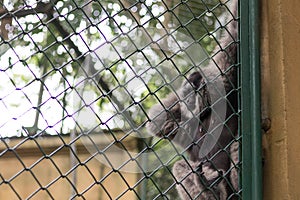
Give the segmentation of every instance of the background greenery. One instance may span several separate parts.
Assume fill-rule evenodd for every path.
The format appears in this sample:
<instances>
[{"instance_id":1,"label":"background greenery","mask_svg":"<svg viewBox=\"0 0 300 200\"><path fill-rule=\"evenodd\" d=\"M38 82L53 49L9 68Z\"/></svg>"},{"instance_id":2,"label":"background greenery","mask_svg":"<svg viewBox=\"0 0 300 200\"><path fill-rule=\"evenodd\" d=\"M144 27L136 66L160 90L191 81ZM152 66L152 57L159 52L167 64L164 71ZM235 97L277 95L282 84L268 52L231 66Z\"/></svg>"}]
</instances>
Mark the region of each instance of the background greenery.
<instances>
[{"instance_id":1,"label":"background greenery","mask_svg":"<svg viewBox=\"0 0 300 200\"><path fill-rule=\"evenodd\" d=\"M1 99L5 109L13 113L9 121L2 119L0 125L2 130L8 131L1 136L24 136L31 135L40 136L46 134L68 134L74 130L83 131L95 131L108 130L113 134L114 129L129 130L133 129L138 132L144 133L144 125L147 120L147 110L170 92L178 87L183 79L185 74L198 68L200 64L205 65L208 57L215 45L215 39L219 37L218 28L224 19L222 15L224 7L222 2L215 0L200 1L196 0L183 1L177 0L148 0L144 1L128 0L108 0L98 1L80 0L72 1L68 0L36 1L10 1L0 0L1 28L0 58L1 62ZM170 167L180 156L174 157L169 163L148 174L148 178L141 183L141 193L148 199L152 199L163 193L170 199L176 199L177 195L175 190ZM163 146L164 142L159 140L145 139L146 143L154 150ZM20 125L12 129L8 129L16 120ZM141 152L145 147L145 142L140 147ZM157 157L149 158L148 162Z\"/></svg>"}]
</instances>

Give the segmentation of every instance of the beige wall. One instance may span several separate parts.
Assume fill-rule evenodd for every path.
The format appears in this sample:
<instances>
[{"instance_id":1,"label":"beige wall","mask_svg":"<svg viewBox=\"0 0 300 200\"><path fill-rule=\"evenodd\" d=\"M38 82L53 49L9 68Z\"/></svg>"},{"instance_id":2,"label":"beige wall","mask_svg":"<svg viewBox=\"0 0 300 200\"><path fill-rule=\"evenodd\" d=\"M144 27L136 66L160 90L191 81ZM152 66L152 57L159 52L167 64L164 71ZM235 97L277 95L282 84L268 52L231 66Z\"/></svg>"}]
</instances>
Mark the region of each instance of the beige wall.
<instances>
[{"instance_id":1,"label":"beige wall","mask_svg":"<svg viewBox=\"0 0 300 200\"><path fill-rule=\"evenodd\" d=\"M271 120L271 128L264 136L265 141L264 145L265 151L264 180L264 199L269 200L300 200L300 0L262 0L262 24L261 28L262 46L262 95L263 117L269 117Z\"/></svg>"},{"instance_id":2,"label":"beige wall","mask_svg":"<svg viewBox=\"0 0 300 200\"><path fill-rule=\"evenodd\" d=\"M63 144L61 139L67 144L70 142L69 137L64 136L63 138L55 137L38 138L35 143L33 140L17 139L4 140L6 145L2 141L0 144L0 153L5 153L0 156L0 170L1 174L0 183L0 200L11 200L18 199L15 193L9 185L13 187L23 200L34 194L32 199L41 200L51 199L46 191L39 190L40 186L47 187L47 189L54 199L64 200L70 198L71 190L71 185L68 180L73 180L73 174L69 172L71 168L70 153L70 148L66 147L61 148ZM115 199L125 191L127 191L120 199L137 199L133 191L129 191L123 177L130 186L134 186L138 178L138 174L121 172L120 173L112 172L111 168L104 165L87 151L81 140L74 142L77 149L77 155L82 165L76 167L77 181L76 188L80 194L87 190L83 195L85 199L92 200L103 200L110 199L106 193L102 186L108 191L111 198ZM132 149L136 148L136 140L129 139L122 142L128 149ZM103 142L103 135L98 141L94 140L99 148L108 146L108 141ZM58 152L50 156L52 159L45 159L40 149L41 149L48 155L54 152ZM110 159L116 157L113 152L106 154ZM101 184L95 184L95 179L98 181L105 177ZM9 184L2 184L2 178L9 182ZM11 148L16 152L7 151L7 145ZM31 169L27 171L23 169L27 168ZM67 176L64 179L62 174ZM122 156L124 160L127 156ZM15 156L18 155L19 159Z\"/></svg>"}]
</instances>

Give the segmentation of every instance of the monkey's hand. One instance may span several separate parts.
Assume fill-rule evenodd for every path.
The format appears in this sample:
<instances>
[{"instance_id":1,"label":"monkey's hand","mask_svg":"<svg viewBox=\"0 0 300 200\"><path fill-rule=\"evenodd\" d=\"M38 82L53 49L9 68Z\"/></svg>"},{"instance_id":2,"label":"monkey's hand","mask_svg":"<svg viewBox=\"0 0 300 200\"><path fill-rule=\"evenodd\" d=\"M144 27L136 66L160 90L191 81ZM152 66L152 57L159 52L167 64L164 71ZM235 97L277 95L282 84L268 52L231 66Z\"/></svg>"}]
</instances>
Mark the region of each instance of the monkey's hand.
<instances>
[{"instance_id":1,"label":"monkey's hand","mask_svg":"<svg viewBox=\"0 0 300 200\"><path fill-rule=\"evenodd\" d=\"M198 199L199 200L213 200L217 199L224 200L227 198L226 183L223 177L223 171L218 171L213 169L208 166L203 166L198 162L191 162L190 160L188 164L186 160L180 160L175 163L173 167L173 173L176 179L177 186L176 187L180 196L182 200Z\"/></svg>"},{"instance_id":2,"label":"monkey's hand","mask_svg":"<svg viewBox=\"0 0 300 200\"><path fill-rule=\"evenodd\" d=\"M162 102L153 106L150 110L148 115L149 117L149 121L146 125L147 128L149 132L153 135L160 137L168 137L171 139L174 137L177 132L181 118L181 114L180 107L177 97L174 94L170 94L166 99L162 100Z\"/></svg>"}]
</instances>

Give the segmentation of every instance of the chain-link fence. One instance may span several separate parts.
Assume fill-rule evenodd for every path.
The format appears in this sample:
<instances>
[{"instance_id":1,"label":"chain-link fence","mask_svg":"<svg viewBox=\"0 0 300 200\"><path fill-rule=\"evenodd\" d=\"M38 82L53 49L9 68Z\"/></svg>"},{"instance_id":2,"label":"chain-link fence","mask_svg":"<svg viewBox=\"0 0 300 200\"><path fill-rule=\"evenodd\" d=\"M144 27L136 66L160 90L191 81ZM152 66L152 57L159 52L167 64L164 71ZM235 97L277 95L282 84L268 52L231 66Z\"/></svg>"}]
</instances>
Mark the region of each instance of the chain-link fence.
<instances>
[{"instance_id":1,"label":"chain-link fence","mask_svg":"<svg viewBox=\"0 0 300 200\"><path fill-rule=\"evenodd\" d=\"M238 63L237 11L236 0L209 0L205 1L155 0L138 1L134 0L37 0L16 1L0 0L0 7L0 57L1 61L0 72L0 199L240 199L242 189L239 185L239 176L241 165L238 152L240 140L238 121L240 114L239 104Z\"/></svg>"}]
</instances>

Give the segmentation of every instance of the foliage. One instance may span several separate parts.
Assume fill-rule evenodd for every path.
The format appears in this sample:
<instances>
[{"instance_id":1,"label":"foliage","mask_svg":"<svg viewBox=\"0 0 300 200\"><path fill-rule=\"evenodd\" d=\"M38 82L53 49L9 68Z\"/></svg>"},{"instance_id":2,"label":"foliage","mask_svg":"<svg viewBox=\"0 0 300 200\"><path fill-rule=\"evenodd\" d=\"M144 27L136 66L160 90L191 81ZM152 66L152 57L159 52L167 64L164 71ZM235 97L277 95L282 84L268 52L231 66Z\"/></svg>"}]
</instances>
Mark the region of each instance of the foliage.
<instances>
[{"instance_id":1,"label":"foliage","mask_svg":"<svg viewBox=\"0 0 300 200\"><path fill-rule=\"evenodd\" d=\"M14 126L20 134L67 134L77 127L81 130L94 130L99 123L101 129L124 129L139 127L147 120L146 112L157 101L176 89L185 77L183 75L205 63L215 44L215 30L219 22L216 17L222 15L222 4L216 0L207 1L206 4L196 0L184 1L174 0L170 1L152 0L141 1L129 0L122 0L116 1L110 0L100 1L78 0L68 1L64 0L38 1L31 0L23 1L4 1L2 6L7 12L2 14L2 18L13 18L12 23L5 26L9 33L9 39L2 38L0 45L7 50L1 54L1 72L5 73L0 85L7 85L6 89L0 93L3 102L10 102L7 108L13 107L19 112L11 117L26 127ZM149 192L146 199L151 199L157 195L154 188L164 191L170 186L158 181L163 178L167 184L175 181L168 175L168 168L164 167L152 175L152 182L157 182L157 186L151 186L151 181L147 183ZM1 122L2 130L13 122L5 123L2 118ZM175 197L174 188L167 194ZM19 95L11 96L21 90ZM48 111L55 109L55 113ZM89 121L85 117L88 113ZM155 147L160 148L161 143Z\"/></svg>"}]
</instances>

